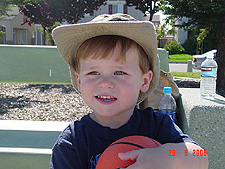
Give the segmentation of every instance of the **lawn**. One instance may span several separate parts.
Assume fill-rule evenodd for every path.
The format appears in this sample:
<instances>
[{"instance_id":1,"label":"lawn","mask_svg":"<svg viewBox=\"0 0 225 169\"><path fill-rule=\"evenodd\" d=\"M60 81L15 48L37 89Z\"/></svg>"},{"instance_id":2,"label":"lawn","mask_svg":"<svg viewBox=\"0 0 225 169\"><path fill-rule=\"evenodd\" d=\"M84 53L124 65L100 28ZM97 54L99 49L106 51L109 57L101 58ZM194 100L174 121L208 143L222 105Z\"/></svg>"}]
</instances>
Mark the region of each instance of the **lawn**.
<instances>
[{"instance_id":1,"label":"lawn","mask_svg":"<svg viewBox=\"0 0 225 169\"><path fill-rule=\"evenodd\" d=\"M182 77L195 78L200 79L201 77L201 73L199 72L169 72L175 77Z\"/></svg>"},{"instance_id":2,"label":"lawn","mask_svg":"<svg viewBox=\"0 0 225 169\"><path fill-rule=\"evenodd\" d=\"M188 60L192 60L193 58L193 56L188 54L175 54L173 55L169 55L169 62L187 62ZM182 77L195 78L200 79L201 75L201 73L199 72L171 72L171 74L175 77Z\"/></svg>"},{"instance_id":3,"label":"lawn","mask_svg":"<svg viewBox=\"0 0 225 169\"><path fill-rule=\"evenodd\" d=\"M168 57L169 62L187 62L188 60L192 60L193 58L193 56L188 54L175 54L173 55L169 55L169 59Z\"/></svg>"}]
</instances>

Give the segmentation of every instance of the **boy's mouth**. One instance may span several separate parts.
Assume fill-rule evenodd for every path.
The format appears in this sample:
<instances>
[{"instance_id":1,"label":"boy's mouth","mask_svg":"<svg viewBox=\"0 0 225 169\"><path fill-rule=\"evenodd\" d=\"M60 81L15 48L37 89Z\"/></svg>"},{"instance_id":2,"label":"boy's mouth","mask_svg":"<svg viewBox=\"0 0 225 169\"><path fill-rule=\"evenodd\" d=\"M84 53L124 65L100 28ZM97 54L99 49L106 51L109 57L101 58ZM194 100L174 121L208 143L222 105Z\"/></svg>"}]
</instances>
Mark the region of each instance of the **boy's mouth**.
<instances>
[{"instance_id":1,"label":"boy's mouth","mask_svg":"<svg viewBox=\"0 0 225 169\"><path fill-rule=\"evenodd\" d=\"M98 95L94 97L98 98L96 99L102 102L112 102L117 100L118 99L112 96L100 95Z\"/></svg>"}]
</instances>

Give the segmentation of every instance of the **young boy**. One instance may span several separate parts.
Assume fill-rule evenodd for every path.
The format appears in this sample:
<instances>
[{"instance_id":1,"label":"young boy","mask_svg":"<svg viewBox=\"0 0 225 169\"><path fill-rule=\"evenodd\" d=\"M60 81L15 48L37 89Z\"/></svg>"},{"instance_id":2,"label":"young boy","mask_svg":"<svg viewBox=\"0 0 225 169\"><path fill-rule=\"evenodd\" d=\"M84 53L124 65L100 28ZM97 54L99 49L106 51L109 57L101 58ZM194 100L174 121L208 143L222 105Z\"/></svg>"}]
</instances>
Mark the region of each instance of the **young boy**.
<instances>
[{"instance_id":1,"label":"young boy","mask_svg":"<svg viewBox=\"0 0 225 169\"><path fill-rule=\"evenodd\" d=\"M157 55L156 39L154 27L150 22L144 21L138 21L128 15L120 14L113 15L100 15L90 22L86 23L62 26L53 30L53 37L60 53L70 68L72 82L74 86L81 94L84 100L93 111L92 113L85 116L79 121L72 122L61 134L53 148L53 152L51 161L50 168L63 169L75 168L80 169L94 169L101 154L111 143L123 137L134 135L140 135L152 138L160 142L162 146L150 149L144 149L118 154L119 158L126 160L130 159L137 160L129 169L155 168L167 169L184 168L195 169L207 168L208 162L207 156L194 157L192 152L201 148L197 145L174 124L169 116L153 112L152 108L141 110L134 108L136 104L142 101L153 91L157 84L159 76L159 63ZM169 156L171 151L175 153L173 156ZM189 155L185 154L188 150Z\"/></svg>"}]
</instances>

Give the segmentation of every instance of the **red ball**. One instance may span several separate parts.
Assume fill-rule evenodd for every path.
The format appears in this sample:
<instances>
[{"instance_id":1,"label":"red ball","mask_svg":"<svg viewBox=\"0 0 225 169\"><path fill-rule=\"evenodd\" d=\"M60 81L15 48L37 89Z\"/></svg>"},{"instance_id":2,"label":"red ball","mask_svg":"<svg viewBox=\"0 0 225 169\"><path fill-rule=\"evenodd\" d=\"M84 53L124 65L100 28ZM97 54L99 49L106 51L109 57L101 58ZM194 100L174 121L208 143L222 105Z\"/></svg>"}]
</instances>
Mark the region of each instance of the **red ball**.
<instances>
[{"instance_id":1,"label":"red ball","mask_svg":"<svg viewBox=\"0 0 225 169\"><path fill-rule=\"evenodd\" d=\"M144 148L155 148L160 146L161 144L155 140L144 136L129 136L120 139L114 142L110 145L108 147L101 155L99 159L97 164L96 169L106 169L104 168L111 169L116 169L120 168L127 167L136 162L132 160L128 160L126 161L122 160L118 157L118 153L123 153L134 150L138 150Z\"/></svg>"}]
</instances>

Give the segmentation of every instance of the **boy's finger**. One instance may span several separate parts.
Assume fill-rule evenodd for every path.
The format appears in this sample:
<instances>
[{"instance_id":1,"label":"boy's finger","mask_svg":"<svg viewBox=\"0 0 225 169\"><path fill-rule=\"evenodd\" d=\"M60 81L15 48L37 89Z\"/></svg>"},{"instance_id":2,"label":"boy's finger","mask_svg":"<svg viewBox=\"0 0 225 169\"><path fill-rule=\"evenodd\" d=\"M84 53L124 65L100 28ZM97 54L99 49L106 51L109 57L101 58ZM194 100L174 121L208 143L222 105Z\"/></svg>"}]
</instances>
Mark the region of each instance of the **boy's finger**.
<instances>
[{"instance_id":1,"label":"boy's finger","mask_svg":"<svg viewBox=\"0 0 225 169\"><path fill-rule=\"evenodd\" d=\"M118 156L121 160L137 160L138 157L140 153L139 152L141 151L137 150L131 150L133 151L129 151L125 153L119 153Z\"/></svg>"}]
</instances>

